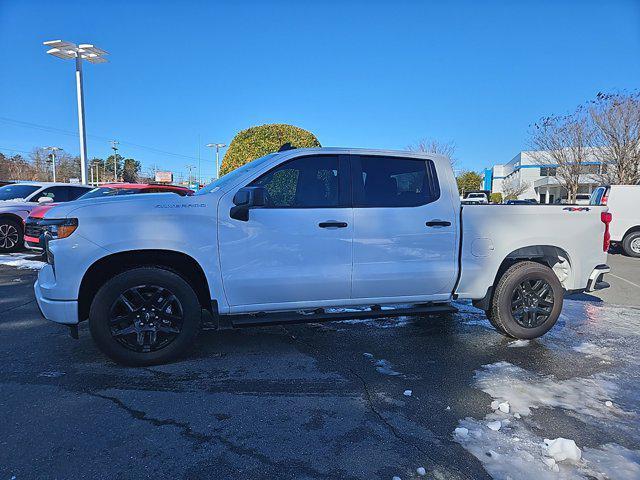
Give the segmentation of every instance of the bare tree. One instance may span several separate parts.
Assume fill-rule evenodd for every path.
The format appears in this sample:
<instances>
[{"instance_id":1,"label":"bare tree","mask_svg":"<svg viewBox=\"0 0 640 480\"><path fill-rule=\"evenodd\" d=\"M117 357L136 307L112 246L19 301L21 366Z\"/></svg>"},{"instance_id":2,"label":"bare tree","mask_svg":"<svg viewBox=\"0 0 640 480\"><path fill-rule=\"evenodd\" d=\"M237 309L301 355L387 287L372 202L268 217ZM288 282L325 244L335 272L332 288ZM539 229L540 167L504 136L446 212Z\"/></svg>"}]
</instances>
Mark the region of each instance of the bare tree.
<instances>
[{"instance_id":1,"label":"bare tree","mask_svg":"<svg viewBox=\"0 0 640 480\"><path fill-rule=\"evenodd\" d=\"M0 153L0 180L32 180L34 173L33 168L29 162L20 155L16 155L9 157Z\"/></svg>"},{"instance_id":2,"label":"bare tree","mask_svg":"<svg viewBox=\"0 0 640 480\"><path fill-rule=\"evenodd\" d=\"M640 91L632 94L609 94L599 93L588 109L595 128L595 134L593 140L594 147L593 152L603 166L600 176L603 183L614 184L627 184L632 185L640 182Z\"/></svg>"},{"instance_id":3,"label":"bare tree","mask_svg":"<svg viewBox=\"0 0 640 480\"><path fill-rule=\"evenodd\" d=\"M503 192L502 194L504 200L509 200L516 199L523 193L529 189L530 185L528 182L523 182L518 179L515 175L511 175L513 176L508 177L503 180L502 188Z\"/></svg>"},{"instance_id":4,"label":"bare tree","mask_svg":"<svg viewBox=\"0 0 640 480\"><path fill-rule=\"evenodd\" d=\"M536 163L542 166L551 165L557 166L556 177L561 185L565 188L568 193L570 203L574 203L579 186L580 174L585 172L584 165L593 156L591 147L593 136L593 128L583 108L579 108L572 114L564 116L553 116L545 117L535 124L531 135L532 155Z\"/></svg>"},{"instance_id":5,"label":"bare tree","mask_svg":"<svg viewBox=\"0 0 640 480\"><path fill-rule=\"evenodd\" d=\"M456 160L454 157L456 147L454 141L444 142L434 139L423 138L414 144L407 147L408 151L414 151L439 154L445 156L450 160L452 167L454 167Z\"/></svg>"}]
</instances>

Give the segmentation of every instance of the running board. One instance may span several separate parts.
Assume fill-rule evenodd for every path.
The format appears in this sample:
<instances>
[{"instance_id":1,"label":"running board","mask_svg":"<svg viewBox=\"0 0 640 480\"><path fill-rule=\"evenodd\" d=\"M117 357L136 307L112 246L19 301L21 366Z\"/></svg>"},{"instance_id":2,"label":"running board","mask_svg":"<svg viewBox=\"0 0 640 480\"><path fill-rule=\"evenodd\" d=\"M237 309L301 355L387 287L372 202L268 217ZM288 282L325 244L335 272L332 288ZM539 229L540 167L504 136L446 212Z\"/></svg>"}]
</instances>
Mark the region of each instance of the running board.
<instances>
[{"instance_id":1,"label":"running board","mask_svg":"<svg viewBox=\"0 0 640 480\"><path fill-rule=\"evenodd\" d=\"M250 314L235 314L221 315L220 323L229 322L235 328L275 325L282 324L313 323L318 322L360 319L372 319L403 316L413 316L436 315L458 312L456 308L448 304L420 304L409 308L383 309L376 305L367 310L336 312L327 312L323 309L318 309L306 314L294 311Z\"/></svg>"}]
</instances>

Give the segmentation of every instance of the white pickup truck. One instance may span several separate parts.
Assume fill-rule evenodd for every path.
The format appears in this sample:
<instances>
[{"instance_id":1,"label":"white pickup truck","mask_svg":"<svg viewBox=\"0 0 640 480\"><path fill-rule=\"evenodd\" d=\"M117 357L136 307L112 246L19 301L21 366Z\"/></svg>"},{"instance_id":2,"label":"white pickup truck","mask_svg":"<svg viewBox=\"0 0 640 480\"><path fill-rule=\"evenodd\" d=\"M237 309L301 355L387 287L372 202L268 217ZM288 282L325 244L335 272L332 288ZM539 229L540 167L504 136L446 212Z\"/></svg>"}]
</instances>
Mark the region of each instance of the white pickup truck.
<instances>
[{"instance_id":1,"label":"white pickup truck","mask_svg":"<svg viewBox=\"0 0 640 480\"><path fill-rule=\"evenodd\" d=\"M592 290L605 287L608 214L605 207L471 205L462 208L449 160L441 156L411 152L326 148L290 150L267 155L231 172L191 197L160 194L83 200L57 206L46 214L44 222L48 263L40 272L35 287L37 301L45 318L70 326L76 338L78 322L88 319L90 332L101 350L117 362L132 365L150 365L174 360L192 345L202 327L223 328L294 322L432 314L453 311L452 300L469 298L484 311L499 333L522 339L536 338L550 329L559 317L565 292Z\"/></svg>"}]
</instances>

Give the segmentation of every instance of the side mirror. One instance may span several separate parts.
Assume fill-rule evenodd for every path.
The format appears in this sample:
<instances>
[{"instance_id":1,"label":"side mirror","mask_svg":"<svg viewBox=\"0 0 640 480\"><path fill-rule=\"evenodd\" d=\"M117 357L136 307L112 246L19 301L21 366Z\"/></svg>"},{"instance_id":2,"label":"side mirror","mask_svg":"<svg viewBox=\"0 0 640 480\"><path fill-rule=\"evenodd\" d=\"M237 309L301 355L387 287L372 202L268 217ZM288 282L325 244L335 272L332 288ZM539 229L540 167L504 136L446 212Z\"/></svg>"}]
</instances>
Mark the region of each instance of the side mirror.
<instances>
[{"instance_id":1,"label":"side mirror","mask_svg":"<svg viewBox=\"0 0 640 480\"><path fill-rule=\"evenodd\" d=\"M46 196L42 196L38 198L38 203L41 204L53 203L53 198Z\"/></svg>"},{"instance_id":2,"label":"side mirror","mask_svg":"<svg viewBox=\"0 0 640 480\"><path fill-rule=\"evenodd\" d=\"M265 189L261 186L253 186L249 187L243 187L236 193L233 199L235 206L230 209L230 217L241 221L248 221L249 215L249 210L253 208L261 207L265 205Z\"/></svg>"}]
</instances>

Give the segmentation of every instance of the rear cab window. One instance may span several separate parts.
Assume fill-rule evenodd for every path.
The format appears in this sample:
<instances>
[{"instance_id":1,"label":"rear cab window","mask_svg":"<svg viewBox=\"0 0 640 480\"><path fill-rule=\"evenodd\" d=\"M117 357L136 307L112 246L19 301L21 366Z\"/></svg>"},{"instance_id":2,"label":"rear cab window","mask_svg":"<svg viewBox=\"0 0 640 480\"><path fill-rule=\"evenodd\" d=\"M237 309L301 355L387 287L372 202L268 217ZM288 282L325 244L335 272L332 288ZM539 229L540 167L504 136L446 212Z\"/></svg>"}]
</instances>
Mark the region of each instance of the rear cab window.
<instances>
[{"instance_id":1,"label":"rear cab window","mask_svg":"<svg viewBox=\"0 0 640 480\"><path fill-rule=\"evenodd\" d=\"M354 207L414 207L428 204L437 200L441 196L434 162L428 159L381 156L352 155Z\"/></svg>"}]
</instances>

